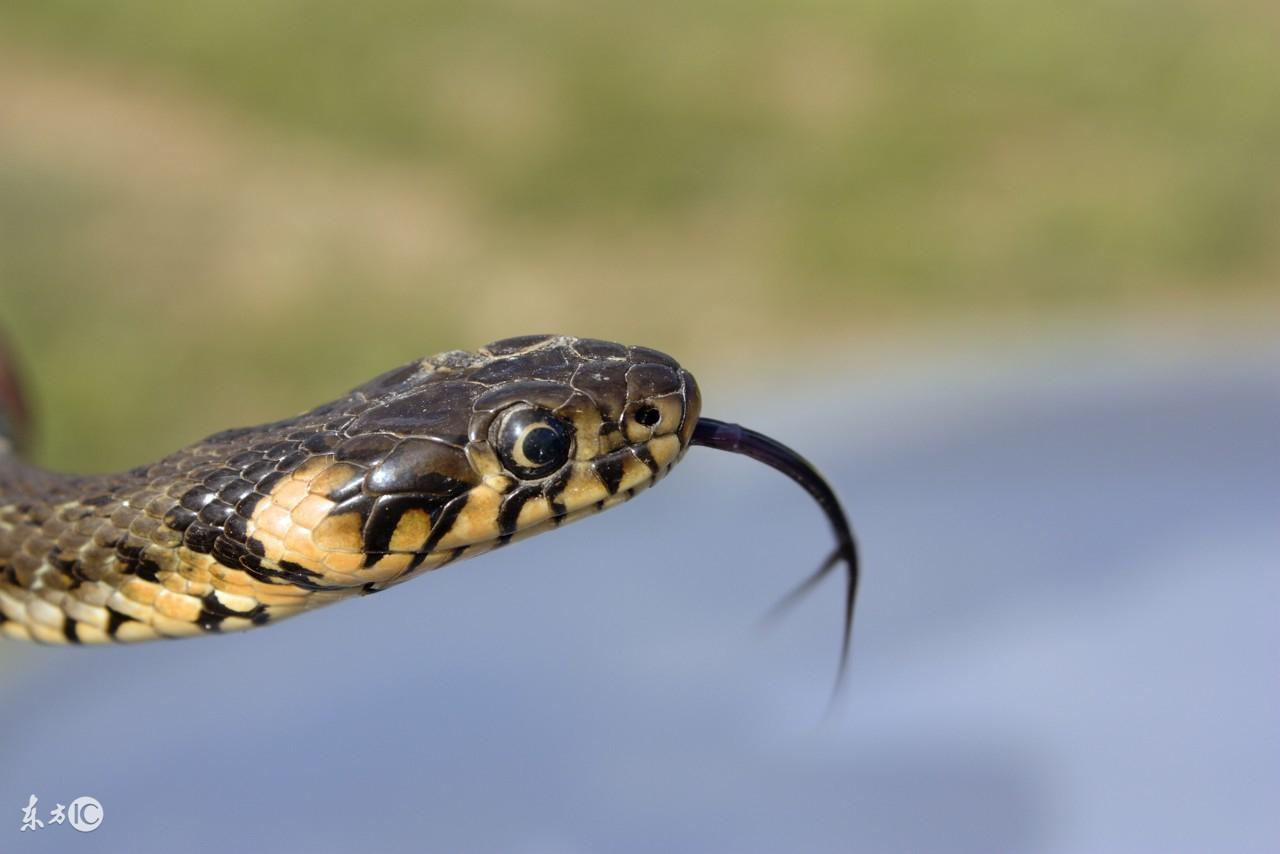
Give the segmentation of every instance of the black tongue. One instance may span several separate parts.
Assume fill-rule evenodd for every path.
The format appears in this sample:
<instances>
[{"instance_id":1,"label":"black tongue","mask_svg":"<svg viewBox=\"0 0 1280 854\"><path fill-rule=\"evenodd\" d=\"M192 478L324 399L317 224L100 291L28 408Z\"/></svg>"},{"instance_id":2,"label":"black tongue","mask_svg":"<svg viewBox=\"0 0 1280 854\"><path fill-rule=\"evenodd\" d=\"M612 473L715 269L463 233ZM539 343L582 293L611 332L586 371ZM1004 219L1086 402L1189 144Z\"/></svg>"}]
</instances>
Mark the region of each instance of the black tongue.
<instances>
[{"instance_id":1,"label":"black tongue","mask_svg":"<svg viewBox=\"0 0 1280 854\"><path fill-rule=\"evenodd\" d=\"M798 600L843 561L847 568L847 581L844 626L839 669L835 689L838 695L847 668L851 646L853 616L859 577L859 566L856 542L846 515L831 487L813 465L792 449L765 435L741 426L703 417L697 422L690 443L748 456L781 472L803 487L822 507L836 535L837 546L816 571L784 598L774 610L781 610Z\"/></svg>"}]
</instances>

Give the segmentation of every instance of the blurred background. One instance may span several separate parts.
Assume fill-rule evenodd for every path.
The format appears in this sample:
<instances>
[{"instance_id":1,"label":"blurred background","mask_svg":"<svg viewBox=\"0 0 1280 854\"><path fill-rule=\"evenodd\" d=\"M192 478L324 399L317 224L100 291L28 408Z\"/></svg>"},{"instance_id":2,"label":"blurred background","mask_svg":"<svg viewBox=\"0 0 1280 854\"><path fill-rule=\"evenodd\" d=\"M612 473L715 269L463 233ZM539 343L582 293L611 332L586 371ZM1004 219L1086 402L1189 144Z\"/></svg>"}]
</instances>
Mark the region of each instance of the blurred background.
<instances>
[{"instance_id":1,"label":"blurred background","mask_svg":"<svg viewBox=\"0 0 1280 854\"><path fill-rule=\"evenodd\" d=\"M826 552L828 532L802 493L761 468L696 452L661 489L617 512L380 596L244 637L91 652L0 647L0 850L183 850L714 851L1262 851L1280 848L1280 693L1277 689L1280 526L1280 14L1271 3L1181 0L648 3L188 2L13 0L0 4L0 325L20 358L38 417L37 459L55 468L101 471L132 466L225 427L274 419L317 404L403 360L520 333L558 331L647 344L673 353L701 378L707 414L774 432L827 470L860 530L868 564L847 701L820 727L840 630L835 584L763 638L753 620ZM95 794L108 814L100 832L17 832L30 793L48 800ZM654 566L657 543L679 545L679 565Z\"/></svg>"}]
</instances>

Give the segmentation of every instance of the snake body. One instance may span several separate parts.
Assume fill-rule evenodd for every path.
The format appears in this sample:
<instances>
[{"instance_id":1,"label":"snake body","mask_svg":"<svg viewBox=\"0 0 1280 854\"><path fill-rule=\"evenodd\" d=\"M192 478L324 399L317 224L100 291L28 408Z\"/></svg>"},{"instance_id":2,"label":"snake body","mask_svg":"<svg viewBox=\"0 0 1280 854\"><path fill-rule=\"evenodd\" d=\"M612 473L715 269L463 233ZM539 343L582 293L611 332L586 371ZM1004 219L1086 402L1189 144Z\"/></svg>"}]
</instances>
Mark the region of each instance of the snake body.
<instances>
[{"instance_id":1,"label":"snake body","mask_svg":"<svg viewBox=\"0 0 1280 854\"><path fill-rule=\"evenodd\" d=\"M0 450L0 631L11 637L53 643L123 642L249 629L352 596L376 592L428 571L621 503L664 476L689 447L699 417L700 397L694 378L669 357L651 349L567 336L528 336L417 360L369 381L341 398L286 420L218 433L155 462L117 475L51 474Z\"/></svg>"}]
</instances>

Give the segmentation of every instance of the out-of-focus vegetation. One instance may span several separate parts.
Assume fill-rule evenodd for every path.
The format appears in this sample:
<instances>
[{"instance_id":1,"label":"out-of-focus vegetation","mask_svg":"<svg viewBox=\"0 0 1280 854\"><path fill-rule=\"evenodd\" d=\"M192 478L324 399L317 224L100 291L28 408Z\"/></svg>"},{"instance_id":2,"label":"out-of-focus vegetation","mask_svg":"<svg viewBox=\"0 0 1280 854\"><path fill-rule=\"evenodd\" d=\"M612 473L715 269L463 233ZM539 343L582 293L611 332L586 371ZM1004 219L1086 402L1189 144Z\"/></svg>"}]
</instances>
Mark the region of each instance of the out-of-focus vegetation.
<instances>
[{"instance_id":1,"label":"out-of-focus vegetation","mask_svg":"<svg viewBox=\"0 0 1280 854\"><path fill-rule=\"evenodd\" d=\"M45 418L44 458L55 464L94 468L131 463L208 431L312 404L403 358L522 332L551 329L647 342L697 361L751 369L794 345L830 346L889 324L958 312L1132 311L1167 302L1266 298L1280 271L1280 9L1258 2L1096 0L1067 4L974 0L601 4L368 2L11 0L0 6L0 318L27 358Z\"/></svg>"}]
</instances>

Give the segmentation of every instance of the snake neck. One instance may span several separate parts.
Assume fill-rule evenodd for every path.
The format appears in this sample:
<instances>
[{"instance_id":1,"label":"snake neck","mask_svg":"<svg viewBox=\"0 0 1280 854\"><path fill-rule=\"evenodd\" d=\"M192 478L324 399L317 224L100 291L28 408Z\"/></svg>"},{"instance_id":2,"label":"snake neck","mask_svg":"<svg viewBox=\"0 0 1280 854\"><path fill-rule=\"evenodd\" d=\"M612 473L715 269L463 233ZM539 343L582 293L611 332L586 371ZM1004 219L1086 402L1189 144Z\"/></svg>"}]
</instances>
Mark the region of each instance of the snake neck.
<instances>
[{"instance_id":1,"label":"snake neck","mask_svg":"<svg viewBox=\"0 0 1280 854\"><path fill-rule=\"evenodd\" d=\"M358 591L322 591L300 570L271 565L239 531L236 502L211 499L206 482L235 446L214 441L171 456L152 465L115 475L65 475L48 472L16 458L12 453L0 453L0 632L15 637L51 643L143 640L249 628ZM253 500L251 489L238 503L242 512Z\"/></svg>"},{"instance_id":2,"label":"snake neck","mask_svg":"<svg viewBox=\"0 0 1280 854\"><path fill-rule=\"evenodd\" d=\"M118 494L129 479L125 476L85 476L56 474L26 463L10 453L0 453L0 617L12 610L3 608L7 594L46 587L70 591L95 574L101 577L124 566L126 556L136 548L141 557L143 544L133 541L133 532L140 513L127 503L115 502L113 507L100 498L88 504L86 498Z\"/></svg>"}]
</instances>

